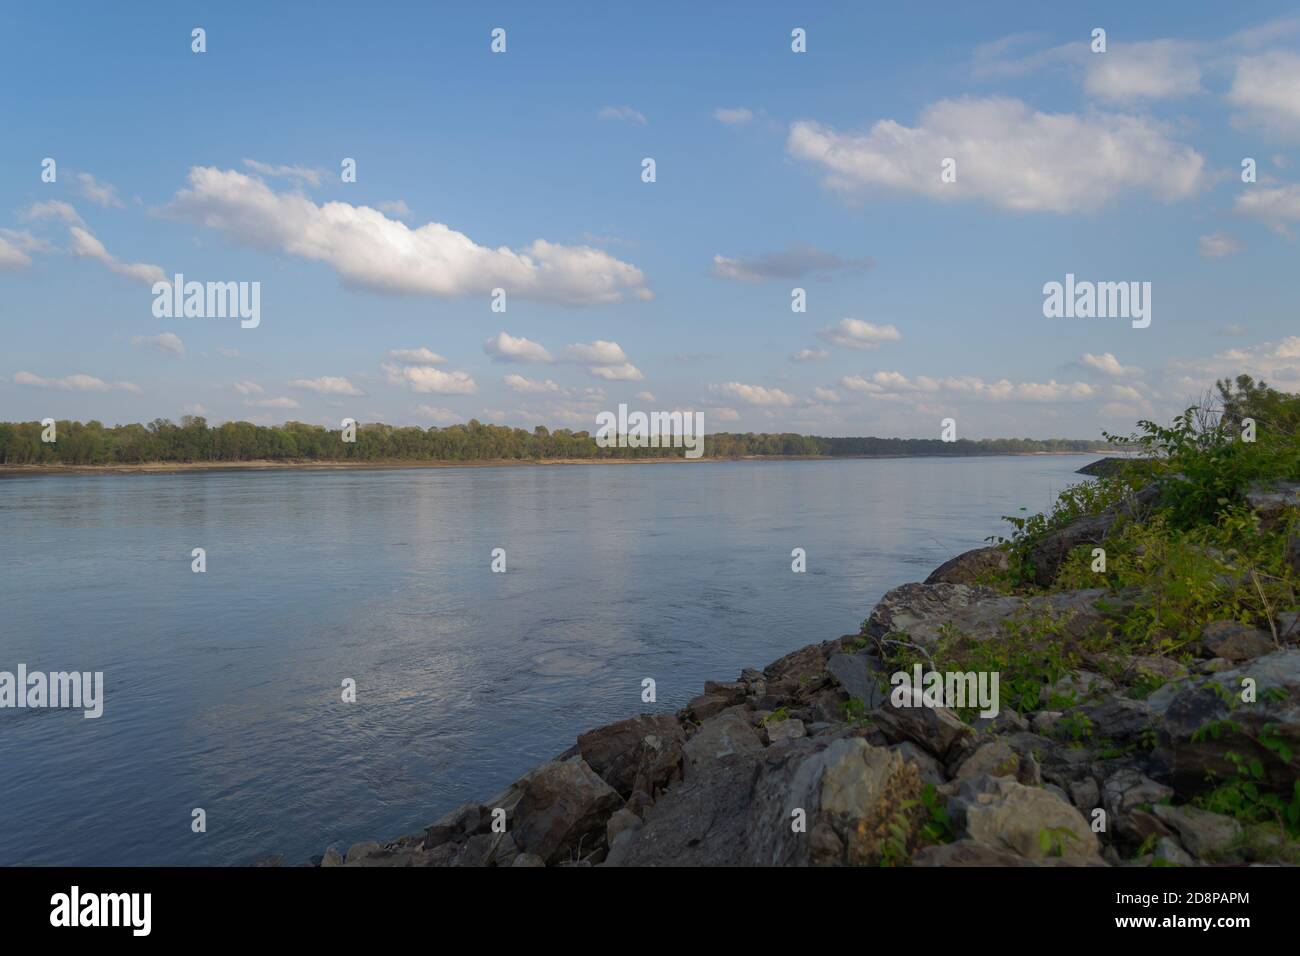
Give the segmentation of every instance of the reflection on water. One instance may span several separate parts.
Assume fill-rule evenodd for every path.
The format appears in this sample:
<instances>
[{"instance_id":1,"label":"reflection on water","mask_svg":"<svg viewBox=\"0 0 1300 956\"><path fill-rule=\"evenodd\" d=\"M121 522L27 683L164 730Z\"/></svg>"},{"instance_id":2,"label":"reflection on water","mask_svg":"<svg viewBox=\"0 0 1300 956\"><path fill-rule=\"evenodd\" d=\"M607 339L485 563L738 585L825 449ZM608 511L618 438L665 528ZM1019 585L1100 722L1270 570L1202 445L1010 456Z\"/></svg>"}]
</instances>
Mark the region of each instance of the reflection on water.
<instances>
[{"instance_id":1,"label":"reflection on water","mask_svg":"<svg viewBox=\"0 0 1300 956\"><path fill-rule=\"evenodd\" d=\"M0 710L0 864L240 864L277 851L297 863L330 846L415 832L460 801L489 796L537 762L561 752L584 730L652 707L674 710L700 691L704 679L728 679L805 644L855 631L878 595L1006 528L1000 516L1045 507L1087 458L1066 456L318 472L196 473L177 475L25 477L0 482L0 669L105 671L104 717L85 721L79 713ZM643 677L657 680L658 705L639 702ZM808 574L789 571L793 547L807 549ZM491 551L506 548L509 573L490 573ZM190 833L191 810L206 809L208 833ZM207 549L207 573L190 572L190 551ZM341 702L341 682L356 679L358 703Z\"/></svg>"}]
</instances>

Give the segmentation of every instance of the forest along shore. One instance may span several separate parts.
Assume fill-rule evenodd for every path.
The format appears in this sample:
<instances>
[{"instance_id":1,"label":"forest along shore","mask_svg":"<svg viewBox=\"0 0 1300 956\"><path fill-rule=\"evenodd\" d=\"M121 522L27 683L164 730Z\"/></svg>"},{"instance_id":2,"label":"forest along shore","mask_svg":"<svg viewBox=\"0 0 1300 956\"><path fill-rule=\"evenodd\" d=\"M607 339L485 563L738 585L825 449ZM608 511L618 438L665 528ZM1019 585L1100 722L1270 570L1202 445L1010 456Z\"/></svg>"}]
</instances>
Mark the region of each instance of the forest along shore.
<instances>
[{"instance_id":1,"label":"forest along shore","mask_svg":"<svg viewBox=\"0 0 1300 956\"><path fill-rule=\"evenodd\" d=\"M172 474L217 471L370 470L578 465L681 464L745 461L813 461L903 459L931 457L982 457L978 455L941 456L918 454L892 455L752 455L728 457L717 456L694 459L674 457L534 459L498 459L455 461L445 460L427 461L405 460L382 461L314 460L289 461L273 460L216 462L154 462L88 465L41 464L0 464L0 477L52 475L135 474ZM1054 451L1031 451L1027 452L988 452L983 454L992 457L1094 456L1096 452Z\"/></svg>"},{"instance_id":2,"label":"forest along shore","mask_svg":"<svg viewBox=\"0 0 1300 956\"><path fill-rule=\"evenodd\" d=\"M803 648L732 680L711 682L681 711L637 716L583 733L571 748L482 802L465 803L413 836L324 850L317 866L655 866L659 865L1184 866L1231 862L1300 862L1300 609L1294 583L1300 576L1300 482L1254 482L1218 496L1214 507L1232 515L1245 546L1169 527L1187 505L1190 483L1175 457L1099 468L1107 477L1064 495L1054 514L1028 519L1010 541L958 555L924 580L888 591L857 633ZM947 696L965 678L995 700ZM910 693L897 676L924 673L924 693ZM1189 580L1207 584L1205 592L1182 598ZM1110 570L1097 570L1101 550L1110 551Z\"/></svg>"}]
</instances>

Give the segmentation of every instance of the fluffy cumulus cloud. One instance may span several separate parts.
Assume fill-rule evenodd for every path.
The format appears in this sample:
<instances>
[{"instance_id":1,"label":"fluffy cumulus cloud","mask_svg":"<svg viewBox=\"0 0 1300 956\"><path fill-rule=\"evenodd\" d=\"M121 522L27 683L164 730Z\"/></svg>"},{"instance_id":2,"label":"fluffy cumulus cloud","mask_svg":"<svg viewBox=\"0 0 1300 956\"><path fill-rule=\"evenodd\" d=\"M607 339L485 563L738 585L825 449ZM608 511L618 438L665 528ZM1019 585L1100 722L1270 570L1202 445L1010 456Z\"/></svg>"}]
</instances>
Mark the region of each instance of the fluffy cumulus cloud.
<instances>
[{"instance_id":1,"label":"fluffy cumulus cloud","mask_svg":"<svg viewBox=\"0 0 1300 956\"><path fill-rule=\"evenodd\" d=\"M81 373L55 379L45 378L26 371L20 371L14 375L14 382L19 385L40 388L52 388L66 391L99 392L118 390L136 393L140 391L139 387L131 382L121 381L110 383L96 377Z\"/></svg>"},{"instance_id":2,"label":"fluffy cumulus cloud","mask_svg":"<svg viewBox=\"0 0 1300 956\"><path fill-rule=\"evenodd\" d=\"M641 270L593 247L562 245L539 239L517 251L504 247L488 248L444 224L431 222L414 229L374 208L335 201L319 205L300 193L278 193L260 179L232 170L194 166L189 173L189 188L180 190L168 208L171 213L217 230L246 245L329 264L348 285L386 293L423 294L444 297L486 295L499 286L515 297L575 304L613 303L628 298L652 299Z\"/></svg>"},{"instance_id":3,"label":"fluffy cumulus cloud","mask_svg":"<svg viewBox=\"0 0 1300 956\"><path fill-rule=\"evenodd\" d=\"M425 347L406 349L394 349L389 351L388 356L396 361L414 365L434 365L445 364L447 360L442 356Z\"/></svg>"},{"instance_id":4,"label":"fluffy cumulus cloud","mask_svg":"<svg viewBox=\"0 0 1300 956\"><path fill-rule=\"evenodd\" d=\"M515 337L503 331L496 336L485 341L484 350L494 361L507 362L518 362L530 364L546 364L554 360L550 352L538 343L523 337Z\"/></svg>"},{"instance_id":5,"label":"fluffy cumulus cloud","mask_svg":"<svg viewBox=\"0 0 1300 956\"><path fill-rule=\"evenodd\" d=\"M1238 63L1228 96L1228 101L1241 110L1240 120L1291 137L1300 135L1300 55L1287 51L1271 51L1260 55L1243 57Z\"/></svg>"},{"instance_id":6,"label":"fluffy cumulus cloud","mask_svg":"<svg viewBox=\"0 0 1300 956\"><path fill-rule=\"evenodd\" d=\"M139 348L150 348L177 357L183 357L185 353L185 347L180 337L170 332L166 332L153 336L136 336L132 338L132 344Z\"/></svg>"},{"instance_id":7,"label":"fluffy cumulus cloud","mask_svg":"<svg viewBox=\"0 0 1300 956\"><path fill-rule=\"evenodd\" d=\"M867 257L846 259L808 244L795 244L783 251L748 257L732 258L714 255L713 273L716 277L746 282L759 282L771 279L796 279L811 274L829 275L838 272L864 272L872 267L874 261Z\"/></svg>"},{"instance_id":8,"label":"fluffy cumulus cloud","mask_svg":"<svg viewBox=\"0 0 1300 956\"><path fill-rule=\"evenodd\" d=\"M347 378L341 377L326 376L313 379L300 379L294 380L289 383L291 387L327 395L356 396L364 395L363 391L350 382Z\"/></svg>"},{"instance_id":9,"label":"fluffy cumulus cloud","mask_svg":"<svg viewBox=\"0 0 1300 956\"><path fill-rule=\"evenodd\" d=\"M401 366L386 363L382 367L390 384L406 387L418 393L435 394L474 394L477 390L477 386L470 374L460 371L446 371L430 366Z\"/></svg>"},{"instance_id":10,"label":"fluffy cumulus cloud","mask_svg":"<svg viewBox=\"0 0 1300 956\"><path fill-rule=\"evenodd\" d=\"M1126 193L1148 193L1168 202L1192 195L1205 180L1204 159L1191 147L1173 141L1164 125L1146 117L1096 111L1080 114L1038 112L1017 99L996 97L942 100L924 109L914 127L883 119L865 133L846 133L813 121L798 121L790 127L786 148L793 157L814 164L824 172L827 186L850 193L877 190L920 194L936 200L980 200L1009 210L1066 213L1091 210ZM956 182L942 182L939 167L945 157L956 160Z\"/></svg>"},{"instance_id":11,"label":"fluffy cumulus cloud","mask_svg":"<svg viewBox=\"0 0 1300 956\"><path fill-rule=\"evenodd\" d=\"M76 175L80 193L83 197L96 204L108 208L120 208L124 205L116 195L116 188L111 184L100 182L91 174L82 172Z\"/></svg>"},{"instance_id":12,"label":"fluffy cumulus cloud","mask_svg":"<svg viewBox=\"0 0 1300 956\"><path fill-rule=\"evenodd\" d=\"M99 261L114 273L136 281L152 284L159 281L165 281L166 277L161 267L146 263L124 263L108 252L103 243L82 226L72 226L69 231L71 236L71 250L74 255Z\"/></svg>"},{"instance_id":13,"label":"fluffy cumulus cloud","mask_svg":"<svg viewBox=\"0 0 1300 956\"><path fill-rule=\"evenodd\" d=\"M766 407L787 407L794 404L794 397L780 389L736 382L730 382L722 384L713 384L708 387L711 392L725 395L750 405Z\"/></svg>"},{"instance_id":14,"label":"fluffy cumulus cloud","mask_svg":"<svg viewBox=\"0 0 1300 956\"><path fill-rule=\"evenodd\" d=\"M1114 101L1157 100L1188 96L1201 92L1201 72L1198 49L1194 44L1173 40L1163 39L1145 42L1109 44L1106 54L1093 54L1087 50L1084 88L1091 95Z\"/></svg>"},{"instance_id":15,"label":"fluffy cumulus cloud","mask_svg":"<svg viewBox=\"0 0 1300 956\"><path fill-rule=\"evenodd\" d=\"M790 357L791 361L800 363L814 361L820 361L829 357L830 353L826 350L805 348L793 353Z\"/></svg>"},{"instance_id":16,"label":"fluffy cumulus cloud","mask_svg":"<svg viewBox=\"0 0 1300 956\"><path fill-rule=\"evenodd\" d=\"M878 349L882 343L900 341L902 335L893 324L879 325L866 321L850 318L844 318L836 326L823 330L820 334L822 338L836 345L856 349Z\"/></svg>"},{"instance_id":17,"label":"fluffy cumulus cloud","mask_svg":"<svg viewBox=\"0 0 1300 956\"><path fill-rule=\"evenodd\" d=\"M1099 392L1096 388L1084 382L1059 383L1054 380L1045 383L1027 382L1016 383L1006 379L990 382L976 376L954 376L941 379L927 376L909 377L897 371L878 371L869 376L843 376L838 383L847 390L862 393L881 400L917 402L927 400L927 396L941 395L995 401L1044 402L1077 401L1093 397Z\"/></svg>"},{"instance_id":18,"label":"fluffy cumulus cloud","mask_svg":"<svg viewBox=\"0 0 1300 956\"><path fill-rule=\"evenodd\" d=\"M504 382L507 387L514 391L527 394L534 394L557 393L562 391L561 387L551 379L541 380L530 379L524 376L512 373L504 377Z\"/></svg>"},{"instance_id":19,"label":"fluffy cumulus cloud","mask_svg":"<svg viewBox=\"0 0 1300 956\"><path fill-rule=\"evenodd\" d=\"M1099 355L1086 352L1079 361L1082 366L1112 377L1123 377L1141 374L1141 369L1130 366L1125 366L1111 353L1103 353Z\"/></svg>"},{"instance_id":20,"label":"fluffy cumulus cloud","mask_svg":"<svg viewBox=\"0 0 1300 956\"><path fill-rule=\"evenodd\" d=\"M1234 208L1237 213L1260 222L1281 233L1287 233L1291 224L1300 222L1300 184L1286 184L1275 186L1256 185L1239 193L1234 202Z\"/></svg>"}]
</instances>

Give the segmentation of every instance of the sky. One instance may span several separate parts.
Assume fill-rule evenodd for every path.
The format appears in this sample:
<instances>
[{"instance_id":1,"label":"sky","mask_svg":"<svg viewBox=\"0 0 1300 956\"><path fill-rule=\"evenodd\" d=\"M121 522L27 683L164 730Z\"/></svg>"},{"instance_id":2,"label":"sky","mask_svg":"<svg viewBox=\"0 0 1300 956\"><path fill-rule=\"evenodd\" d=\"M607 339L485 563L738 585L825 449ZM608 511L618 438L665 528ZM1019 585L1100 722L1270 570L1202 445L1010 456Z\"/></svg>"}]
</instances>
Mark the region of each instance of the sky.
<instances>
[{"instance_id":1,"label":"sky","mask_svg":"<svg viewBox=\"0 0 1300 956\"><path fill-rule=\"evenodd\" d=\"M950 416L960 437L1095 438L1180 412L1219 377L1245 372L1300 391L1300 341L1295 290L1300 224L1300 16L1289 3L1178 4L400 3L138 3L8 4L0 14L0 420L96 419L109 424L193 415L266 424L295 420L338 427L343 418L428 427L467 421L594 430L601 410L702 411L707 430L937 438ZM1067 277L1149 288L1150 325L1120 317L1045 316L1045 285ZM258 323L214 315L158 316L154 287L181 273L187 282L258 284Z\"/></svg>"}]
</instances>

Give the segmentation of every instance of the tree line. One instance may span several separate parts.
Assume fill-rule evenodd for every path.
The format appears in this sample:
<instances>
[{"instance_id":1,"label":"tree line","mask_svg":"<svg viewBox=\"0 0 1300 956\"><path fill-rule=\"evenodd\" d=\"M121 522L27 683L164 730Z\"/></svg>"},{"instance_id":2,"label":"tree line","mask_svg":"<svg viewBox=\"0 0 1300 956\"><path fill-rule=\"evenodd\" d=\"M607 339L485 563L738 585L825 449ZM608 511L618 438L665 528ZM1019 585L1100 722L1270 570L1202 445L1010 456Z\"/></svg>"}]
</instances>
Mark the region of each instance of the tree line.
<instances>
[{"instance_id":1,"label":"tree line","mask_svg":"<svg viewBox=\"0 0 1300 956\"><path fill-rule=\"evenodd\" d=\"M683 457L683 448L600 448L589 432L538 426L531 431L475 421L444 427L397 427L379 423L357 424L354 442L343 442L341 430L295 422L270 427L239 421L210 426L203 417L185 416L178 424L166 419L108 427L99 422L57 421L55 442L42 442L43 427L39 422L0 423L0 464L112 465L163 462L189 463L259 461L464 461ZM727 458L754 456L795 457L801 456L936 455L950 456L1050 452L1103 451L1112 446L1103 441L1056 439L992 439L945 442L938 439L832 438L784 433L711 433L704 438L704 457Z\"/></svg>"}]
</instances>

